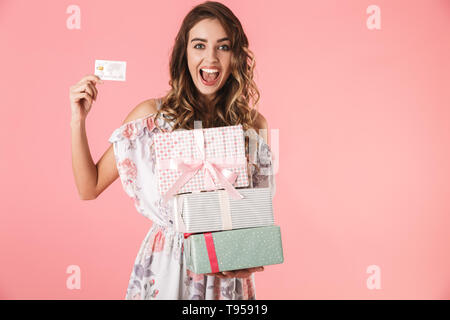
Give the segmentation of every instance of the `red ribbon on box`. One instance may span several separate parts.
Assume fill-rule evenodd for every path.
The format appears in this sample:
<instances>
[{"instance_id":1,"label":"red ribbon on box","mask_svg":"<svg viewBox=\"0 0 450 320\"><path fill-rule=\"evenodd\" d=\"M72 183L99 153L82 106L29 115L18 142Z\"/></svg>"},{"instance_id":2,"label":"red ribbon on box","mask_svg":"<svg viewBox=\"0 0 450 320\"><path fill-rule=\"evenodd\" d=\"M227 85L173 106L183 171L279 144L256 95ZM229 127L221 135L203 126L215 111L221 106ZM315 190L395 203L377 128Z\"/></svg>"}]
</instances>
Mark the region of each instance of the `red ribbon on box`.
<instances>
[{"instance_id":1,"label":"red ribbon on box","mask_svg":"<svg viewBox=\"0 0 450 320\"><path fill-rule=\"evenodd\" d=\"M218 261L217 258L214 244L214 240L211 232L207 233L203 233L205 239L206 247L210 263L211 269L211 273L218 273L219 271ZM185 239L194 233L184 233L184 237Z\"/></svg>"},{"instance_id":2,"label":"red ribbon on box","mask_svg":"<svg viewBox=\"0 0 450 320\"><path fill-rule=\"evenodd\" d=\"M216 273L220 271L219 270L217 258L214 243L213 237L211 233L204 233L205 243L206 241L206 246L208 254L212 273Z\"/></svg>"}]
</instances>

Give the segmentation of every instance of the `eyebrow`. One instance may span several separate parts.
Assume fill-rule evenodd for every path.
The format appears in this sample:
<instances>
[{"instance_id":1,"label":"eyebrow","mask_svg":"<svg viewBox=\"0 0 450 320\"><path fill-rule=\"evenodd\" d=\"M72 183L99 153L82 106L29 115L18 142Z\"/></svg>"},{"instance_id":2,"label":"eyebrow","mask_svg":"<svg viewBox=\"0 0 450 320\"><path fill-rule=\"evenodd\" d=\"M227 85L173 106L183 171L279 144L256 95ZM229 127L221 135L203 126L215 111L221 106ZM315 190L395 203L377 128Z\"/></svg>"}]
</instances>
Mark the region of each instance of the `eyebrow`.
<instances>
[{"instance_id":1,"label":"eyebrow","mask_svg":"<svg viewBox=\"0 0 450 320\"><path fill-rule=\"evenodd\" d=\"M205 43L209 42L205 39L199 38L194 38L190 41L192 42L197 41L207 42ZM217 42L217 43L222 42L227 40L231 40L227 37L223 37L225 38L218 39Z\"/></svg>"}]
</instances>

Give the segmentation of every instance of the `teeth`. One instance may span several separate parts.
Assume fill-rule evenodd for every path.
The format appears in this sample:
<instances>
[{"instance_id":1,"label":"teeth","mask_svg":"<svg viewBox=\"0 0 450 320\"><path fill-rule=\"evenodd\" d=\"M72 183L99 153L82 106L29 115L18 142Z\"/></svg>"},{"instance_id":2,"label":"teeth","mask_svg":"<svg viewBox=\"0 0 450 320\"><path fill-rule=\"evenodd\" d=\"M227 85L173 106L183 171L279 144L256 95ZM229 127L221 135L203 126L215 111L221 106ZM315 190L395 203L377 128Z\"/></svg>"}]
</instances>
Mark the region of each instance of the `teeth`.
<instances>
[{"instance_id":1,"label":"teeth","mask_svg":"<svg viewBox=\"0 0 450 320\"><path fill-rule=\"evenodd\" d=\"M212 73L219 72L219 70L215 69L206 69L202 68L204 69L200 69L205 72Z\"/></svg>"}]
</instances>

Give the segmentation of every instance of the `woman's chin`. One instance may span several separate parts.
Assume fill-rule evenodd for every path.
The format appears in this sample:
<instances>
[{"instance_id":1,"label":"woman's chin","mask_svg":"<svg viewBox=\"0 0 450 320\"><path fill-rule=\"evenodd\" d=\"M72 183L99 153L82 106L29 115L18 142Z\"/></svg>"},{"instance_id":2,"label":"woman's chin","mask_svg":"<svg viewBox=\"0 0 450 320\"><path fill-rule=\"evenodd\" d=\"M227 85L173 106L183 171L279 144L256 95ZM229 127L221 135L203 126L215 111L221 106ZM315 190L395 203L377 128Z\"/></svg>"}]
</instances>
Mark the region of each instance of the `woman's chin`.
<instances>
[{"instance_id":1,"label":"woman's chin","mask_svg":"<svg viewBox=\"0 0 450 320\"><path fill-rule=\"evenodd\" d=\"M214 97L216 92L219 90L219 87L210 88L206 88L200 84L201 85L197 87L198 92L203 96L206 98L210 97L210 98Z\"/></svg>"}]
</instances>

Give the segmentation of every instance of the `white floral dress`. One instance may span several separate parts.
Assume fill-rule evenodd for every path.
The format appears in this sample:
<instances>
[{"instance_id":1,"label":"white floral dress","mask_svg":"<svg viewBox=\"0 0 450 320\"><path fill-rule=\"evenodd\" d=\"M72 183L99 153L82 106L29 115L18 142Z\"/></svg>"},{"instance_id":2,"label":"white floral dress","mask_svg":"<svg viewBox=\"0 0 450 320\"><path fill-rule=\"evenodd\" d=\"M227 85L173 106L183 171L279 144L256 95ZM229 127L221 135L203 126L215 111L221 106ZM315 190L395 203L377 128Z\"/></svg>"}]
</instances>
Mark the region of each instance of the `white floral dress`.
<instances>
[{"instance_id":1,"label":"white floral dress","mask_svg":"<svg viewBox=\"0 0 450 320\"><path fill-rule=\"evenodd\" d=\"M155 119L155 114L150 114L145 117L128 122L114 130L108 141L113 144L116 163L122 185L127 195L133 199L136 210L153 222L139 249L130 277L125 299L227 299L234 300L255 299L255 289L254 274L245 279L236 278L222 279L214 276L200 275L187 270L183 253L183 246L184 238L183 233L176 232L173 227L173 198L165 206L158 191L157 181L155 173L155 157L153 145L153 135L160 131L171 131L171 123L165 118ZM256 137L256 147L247 147L247 157L249 165L250 187L271 187L272 195L276 193L272 165L272 155L269 147L261 136L257 134L255 130L249 130L244 134ZM255 163L262 169L257 171L251 163ZM159 109L161 101L157 101ZM155 120L159 127L155 126Z\"/></svg>"}]
</instances>

